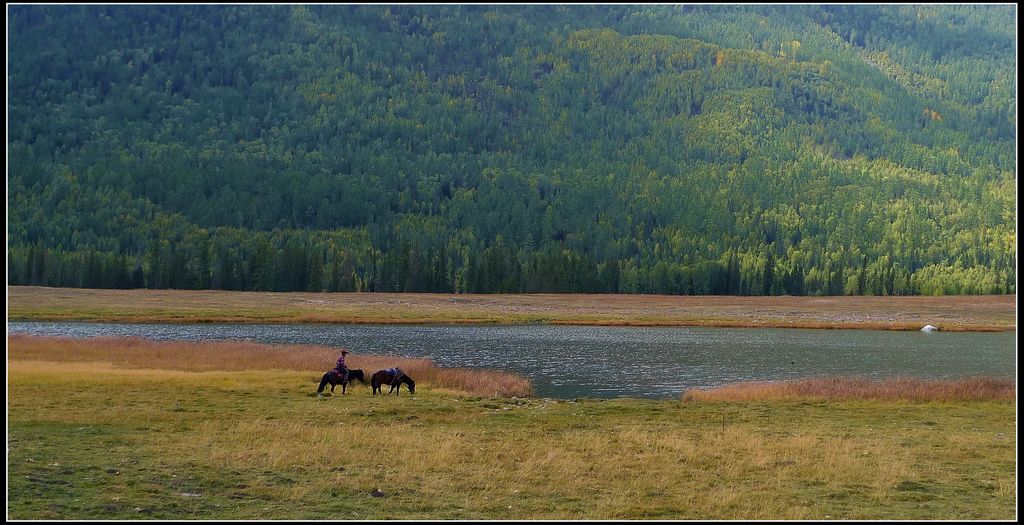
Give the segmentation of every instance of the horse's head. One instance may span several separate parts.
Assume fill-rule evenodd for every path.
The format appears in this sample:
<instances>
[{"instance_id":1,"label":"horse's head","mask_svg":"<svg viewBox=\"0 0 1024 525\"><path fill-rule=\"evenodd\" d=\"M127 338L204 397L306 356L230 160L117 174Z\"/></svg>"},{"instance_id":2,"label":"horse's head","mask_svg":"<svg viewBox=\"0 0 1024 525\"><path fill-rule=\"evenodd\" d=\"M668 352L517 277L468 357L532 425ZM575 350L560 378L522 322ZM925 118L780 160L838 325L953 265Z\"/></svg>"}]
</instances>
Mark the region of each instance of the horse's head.
<instances>
[{"instance_id":1,"label":"horse's head","mask_svg":"<svg viewBox=\"0 0 1024 525\"><path fill-rule=\"evenodd\" d=\"M410 394L414 394L415 392L415 383L412 379L407 376L403 376L403 380L407 385L409 389Z\"/></svg>"},{"instance_id":2,"label":"horse's head","mask_svg":"<svg viewBox=\"0 0 1024 525\"><path fill-rule=\"evenodd\" d=\"M357 379L361 382L365 384L366 382L363 370L361 369L354 369L349 371L350 380L354 380Z\"/></svg>"}]
</instances>

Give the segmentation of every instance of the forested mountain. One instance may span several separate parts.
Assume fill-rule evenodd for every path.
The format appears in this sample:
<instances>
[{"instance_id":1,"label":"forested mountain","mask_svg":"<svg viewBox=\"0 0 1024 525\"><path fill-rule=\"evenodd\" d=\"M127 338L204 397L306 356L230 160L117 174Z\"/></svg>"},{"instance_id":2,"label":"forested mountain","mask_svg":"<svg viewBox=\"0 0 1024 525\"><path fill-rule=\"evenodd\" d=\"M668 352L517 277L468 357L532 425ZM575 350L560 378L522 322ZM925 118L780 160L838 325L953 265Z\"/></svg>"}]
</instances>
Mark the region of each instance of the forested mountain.
<instances>
[{"instance_id":1,"label":"forested mountain","mask_svg":"<svg viewBox=\"0 0 1024 525\"><path fill-rule=\"evenodd\" d=\"M338 291L587 292L698 294L936 294L1015 293L1016 6L929 5L765 6L231 6L8 6L8 283L59 286Z\"/></svg>"}]
</instances>

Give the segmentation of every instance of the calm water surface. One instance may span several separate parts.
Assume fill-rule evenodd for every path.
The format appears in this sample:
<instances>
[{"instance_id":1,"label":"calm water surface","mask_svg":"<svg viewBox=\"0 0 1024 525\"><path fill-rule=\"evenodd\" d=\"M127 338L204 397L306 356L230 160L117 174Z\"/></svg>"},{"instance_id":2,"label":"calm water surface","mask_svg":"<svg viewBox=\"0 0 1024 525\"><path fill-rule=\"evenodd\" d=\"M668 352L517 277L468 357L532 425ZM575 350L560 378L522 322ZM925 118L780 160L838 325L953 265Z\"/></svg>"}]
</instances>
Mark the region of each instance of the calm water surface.
<instances>
[{"instance_id":1,"label":"calm water surface","mask_svg":"<svg viewBox=\"0 0 1024 525\"><path fill-rule=\"evenodd\" d=\"M515 372L532 379L537 395L545 397L678 397L685 389L717 386L737 381L791 379L814 376L855 375L877 378L900 376L947 379L979 375L1016 378L1016 332L986 333L938 333L848 330L535 326L285 325L217 324L177 325L151 324L8 322L8 332L79 337L110 336L137 336L160 340L247 340L265 343L310 344L345 347L356 353L429 358L442 367L486 368ZM324 371L334 365L325 361Z\"/></svg>"}]
</instances>

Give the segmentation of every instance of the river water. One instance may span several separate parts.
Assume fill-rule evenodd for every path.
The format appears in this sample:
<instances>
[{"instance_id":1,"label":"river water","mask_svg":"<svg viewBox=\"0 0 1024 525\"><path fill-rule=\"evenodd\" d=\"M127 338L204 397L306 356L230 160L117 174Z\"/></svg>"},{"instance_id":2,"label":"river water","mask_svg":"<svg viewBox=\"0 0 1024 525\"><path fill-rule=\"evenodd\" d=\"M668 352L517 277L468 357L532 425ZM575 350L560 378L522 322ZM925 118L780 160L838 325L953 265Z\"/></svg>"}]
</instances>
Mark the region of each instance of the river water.
<instances>
[{"instance_id":1,"label":"river water","mask_svg":"<svg viewBox=\"0 0 1024 525\"><path fill-rule=\"evenodd\" d=\"M902 376L947 379L975 376L1016 377L1016 332L984 333L930 333L897 331L751 328L604 327L524 325L504 326L371 325L140 324L61 322L8 322L8 333L79 337L112 336L136 336L160 340L247 340L265 343L308 344L344 347L356 353L428 358L440 366L495 369L518 373L532 379L537 396L558 398L597 397L677 398L685 389L712 387L738 381L794 379L804 377L851 375L874 378Z\"/></svg>"}]
</instances>

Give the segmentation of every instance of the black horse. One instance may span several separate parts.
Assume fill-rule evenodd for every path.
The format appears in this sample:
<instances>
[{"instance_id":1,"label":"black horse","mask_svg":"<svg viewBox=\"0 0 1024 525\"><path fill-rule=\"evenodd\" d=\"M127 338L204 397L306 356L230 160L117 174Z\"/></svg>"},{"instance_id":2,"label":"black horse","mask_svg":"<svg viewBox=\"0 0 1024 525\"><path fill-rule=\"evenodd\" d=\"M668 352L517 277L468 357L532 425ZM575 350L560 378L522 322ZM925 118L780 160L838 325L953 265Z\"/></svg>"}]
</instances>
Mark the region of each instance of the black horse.
<instances>
[{"instance_id":1,"label":"black horse","mask_svg":"<svg viewBox=\"0 0 1024 525\"><path fill-rule=\"evenodd\" d=\"M403 383L407 385L410 394L414 394L415 390L415 383L412 378L405 374L399 368L390 368L377 371L372 375L370 383L373 390L373 396L380 392L383 396L382 385L390 385L391 388L388 394L394 392L397 396L400 392L400 388Z\"/></svg>"},{"instance_id":2,"label":"black horse","mask_svg":"<svg viewBox=\"0 0 1024 525\"><path fill-rule=\"evenodd\" d=\"M316 394L320 395L327 384L331 385L332 394L336 385L340 383L343 388L343 394L345 394L348 383L356 379L365 384L366 382L363 369L350 369L348 373L348 381L343 381L343 375L336 369L332 369L323 375Z\"/></svg>"}]
</instances>

